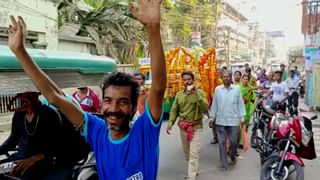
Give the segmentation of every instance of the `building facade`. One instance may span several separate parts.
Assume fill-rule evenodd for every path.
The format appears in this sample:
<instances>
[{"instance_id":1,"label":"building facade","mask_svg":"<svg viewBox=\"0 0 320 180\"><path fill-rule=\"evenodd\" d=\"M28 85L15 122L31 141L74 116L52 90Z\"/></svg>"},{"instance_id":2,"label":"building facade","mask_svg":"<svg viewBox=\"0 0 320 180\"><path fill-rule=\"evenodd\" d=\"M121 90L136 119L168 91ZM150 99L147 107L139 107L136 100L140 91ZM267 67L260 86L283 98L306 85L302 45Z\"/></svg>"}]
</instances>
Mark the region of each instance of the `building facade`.
<instances>
[{"instance_id":1,"label":"building facade","mask_svg":"<svg viewBox=\"0 0 320 180\"><path fill-rule=\"evenodd\" d=\"M45 49L54 51L77 52L83 52L93 54L97 54L95 42L92 38L88 37L83 37L75 35L77 32L73 33L67 28L62 27L58 30L58 8L62 0L0 0L0 45L7 45L8 39L8 27L11 22L9 16L11 15L18 16L22 16L26 22L28 30L27 35L26 44L27 48Z\"/></svg>"},{"instance_id":2,"label":"building facade","mask_svg":"<svg viewBox=\"0 0 320 180\"><path fill-rule=\"evenodd\" d=\"M302 0L302 20L301 31L304 36L304 50L305 66L306 92L306 104L312 107L320 107L320 95L319 91L320 87L320 32L320 0Z\"/></svg>"},{"instance_id":3,"label":"building facade","mask_svg":"<svg viewBox=\"0 0 320 180\"><path fill-rule=\"evenodd\" d=\"M219 63L228 65L240 63L245 63L250 61L251 57L249 49L249 43L250 35L248 23L246 22L249 20L234 7L225 1L223 4L223 13L218 23L218 37L217 41L218 59Z\"/></svg>"}]
</instances>

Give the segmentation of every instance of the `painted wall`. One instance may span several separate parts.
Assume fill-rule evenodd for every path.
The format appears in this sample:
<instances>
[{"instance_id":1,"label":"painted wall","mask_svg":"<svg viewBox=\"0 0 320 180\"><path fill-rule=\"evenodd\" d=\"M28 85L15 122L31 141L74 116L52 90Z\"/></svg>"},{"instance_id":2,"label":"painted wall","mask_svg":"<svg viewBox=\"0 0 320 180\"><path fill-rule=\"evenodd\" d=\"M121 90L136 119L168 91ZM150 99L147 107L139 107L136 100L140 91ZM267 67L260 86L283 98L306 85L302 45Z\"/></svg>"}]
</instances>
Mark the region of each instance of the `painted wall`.
<instances>
[{"instance_id":1,"label":"painted wall","mask_svg":"<svg viewBox=\"0 0 320 180\"><path fill-rule=\"evenodd\" d=\"M58 0L0 0L0 27L8 27L10 23L9 15L13 15L16 16L20 15L24 18L28 27L28 31L32 31L37 32L38 36L39 44L47 44L47 50L58 50L58 28L57 24L58 14L57 8L58 4Z\"/></svg>"},{"instance_id":2,"label":"painted wall","mask_svg":"<svg viewBox=\"0 0 320 180\"><path fill-rule=\"evenodd\" d=\"M58 47L58 51L69 52L80 52L93 54L97 54L96 51L95 44L93 43L78 42L69 40L61 39L59 39Z\"/></svg>"},{"instance_id":3,"label":"painted wall","mask_svg":"<svg viewBox=\"0 0 320 180\"><path fill-rule=\"evenodd\" d=\"M314 107L320 107L320 61L316 61L315 63L314 61L313 72L313 103L312 103Z\"/></svg>"}]
</instances>

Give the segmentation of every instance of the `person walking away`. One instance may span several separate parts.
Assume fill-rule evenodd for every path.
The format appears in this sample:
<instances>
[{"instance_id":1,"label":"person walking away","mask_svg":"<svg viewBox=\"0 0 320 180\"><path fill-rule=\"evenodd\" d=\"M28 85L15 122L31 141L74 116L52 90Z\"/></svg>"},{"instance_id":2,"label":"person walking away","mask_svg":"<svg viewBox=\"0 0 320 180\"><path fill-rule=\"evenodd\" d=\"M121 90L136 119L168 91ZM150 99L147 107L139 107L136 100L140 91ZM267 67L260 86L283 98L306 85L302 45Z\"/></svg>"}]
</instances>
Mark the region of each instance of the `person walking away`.
<instances>
[{"instance_id":1,"label":"person walking away","mask_svg":"<svg viewBox=\"0 0 320 180\"><path fill-rule=\"evenodd\" d=\"M209 118L216 123L219 143L220 169L222 171L226 171L228 167L227 151L226 146L226 140L227 136L230 139L231 147L229 155L230 155L231 160L230 164L236 164L237 146L238 148L239 133L240 125L245 128L245 123L244 119L245 113L245 108L240 90L240 88L231 84L231 80L232 76L231 72L225 72L223 75L224 84L217 87L215 90L213 103L210 109L209 114Z\"/></svg>"},{"instance_id":2,"label":"person walking away","mask_svg":"<svg viewBox=\"0 0 320 180\"><path fill-rule=\"evenodd\" d=\"M286 81L285 81L289 89L288 104L289 109L290 113L290 114L294 114L298 115L298 111L299 97L299 92L298 94L299 88L299 76L298 78L295 74L295 70L290 70L289 75L289 76Z\"/></svg>"},{"instance_id":3,"label":"person walking away","mask_svg":"<svg viewBox=\"0 0 320 180\"><path fill-rule=\"evenodd\" d=\"M203 134L203 124L202 120L204 116L208 109L208 103L205 94L202 90L195 87L194 80L194 76L192 72L183 72L182 77L184 86L184 90L178 92L174 100L172 107L170 111L170 117L167 129L167 133L171 134L172 130L172 126L174 125L177 118L179 118L178 125L180 129L180 133L184 154L186 160L188 165L187 180L195 180L198 170L200 147Z\"/></svg>"},{"instance_id":4,"label":"person walking away","mask_svg":"<svg viewBox=\"0 0 320 180\"><path fill-rule=\"evenodd\" d=\"M163 97L166 89L166 69L164 52L160 33L161 5L162 0L155 0L153 1L138 1L137 5L129 4L129 8L134 18L143 24L147 34L150 49L152 78L152 82L158 82L152 84L149 92L150 96L146 105L145 113L138 118L132 127L130 127L130 120L136 112L137 102L139 94L139 86L132 75L126 73L116 72L105 77L102 84L102 110L103 118L82 111L66 99L59 87L38 67L29 55L25 47L26 26L22 16L17 20L11 15L12 24L9 27L9 46L21 64L24 70L41 93L48 99L49 103L55 105L66 117L72 124L74 128L80 131L94 152L96 159L96 166L100 180L141 180L145 179L150 180L156 180L158 168L159 156L159 139L160 133Z\"/></svg>"},{"instance_id":5,"label":"person walking away","mask_svg":"<svg viewBox=\"0 0 320 180\"><path fill-rule=\"evenodd\" d=\"M78 102L83 110L87 112L96 113L100 113L101 106L101 102L98 96L91 88L84 86L83 87L79 87L77 88L78 90L71 95L78 101Z\"/></svg>"}]
</instances>

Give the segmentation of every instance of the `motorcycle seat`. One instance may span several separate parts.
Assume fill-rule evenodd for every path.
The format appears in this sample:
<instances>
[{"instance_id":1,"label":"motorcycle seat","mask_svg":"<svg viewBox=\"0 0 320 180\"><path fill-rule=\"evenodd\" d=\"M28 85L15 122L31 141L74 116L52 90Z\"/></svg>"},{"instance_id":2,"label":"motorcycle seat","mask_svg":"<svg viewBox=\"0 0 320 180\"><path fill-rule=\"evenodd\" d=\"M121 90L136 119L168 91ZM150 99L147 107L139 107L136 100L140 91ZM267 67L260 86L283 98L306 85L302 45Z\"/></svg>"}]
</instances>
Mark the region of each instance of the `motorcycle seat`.
<instances>
[{"instance_id":1,"label":"motorcycle seat","mask_svg":"<svg viewBox=\"0 0 320 180\"><path fill-rule=\"evenodd\" d=\"M318 114L305 112L303 114L302 112L302 117L309 120L316 120L318 118L317 115Z\"/></svg>"}]
</instances>

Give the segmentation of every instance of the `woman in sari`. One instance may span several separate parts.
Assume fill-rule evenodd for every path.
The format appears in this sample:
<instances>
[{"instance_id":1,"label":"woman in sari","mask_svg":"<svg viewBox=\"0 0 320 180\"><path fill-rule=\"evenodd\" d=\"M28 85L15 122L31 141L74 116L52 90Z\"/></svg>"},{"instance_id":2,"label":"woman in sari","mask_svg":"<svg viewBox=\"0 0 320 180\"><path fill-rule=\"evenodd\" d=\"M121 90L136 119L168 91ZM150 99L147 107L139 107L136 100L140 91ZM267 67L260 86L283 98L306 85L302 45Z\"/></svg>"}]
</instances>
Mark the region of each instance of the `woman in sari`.
<instances>
[{"instance_id":1,"label":"woman in sari","mask_svg":"<svg viewBox=\"0 0 320 180\"><path fill-rule=\"evenodd\" d=\"M249 76L245 74L245 75L242 76L242 82L240 87L241 91L245 106L246 114L245 119L246 127L248 128L249 124L250 126L250 121L253 113L256 107L256 95L254 89L249 83Z\"/></svg>"},{"instance_id":2,"label":"woman in sari","mask_svg":"<svg viewBox=\"0 0 320 180\"><path fill-rule=\"evenodd\" d=\"M240 133L239 144L239 148L243 149L245 151L248 149L249 145L249 141L247 137L247 130L250 124L250 122L251 118L256 106L256 97L254 89L255 88L251 86L249 82L249 76L246 74L244 74L241 79L242 81L240 87L241 93L244 101L246 114L245 117L245 125L241 126Z\"/></svg>"}]
</instances>

